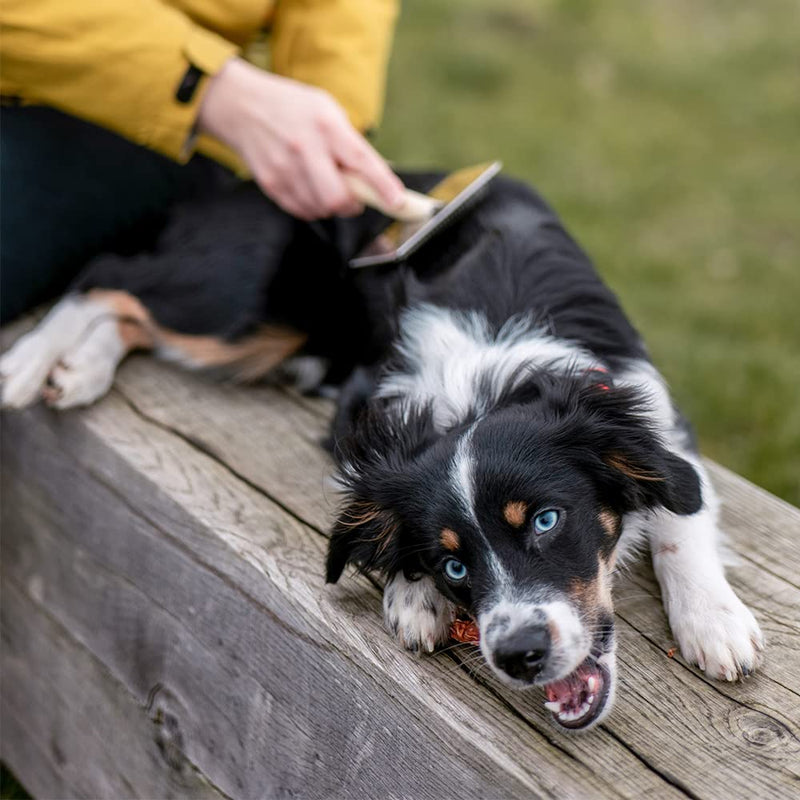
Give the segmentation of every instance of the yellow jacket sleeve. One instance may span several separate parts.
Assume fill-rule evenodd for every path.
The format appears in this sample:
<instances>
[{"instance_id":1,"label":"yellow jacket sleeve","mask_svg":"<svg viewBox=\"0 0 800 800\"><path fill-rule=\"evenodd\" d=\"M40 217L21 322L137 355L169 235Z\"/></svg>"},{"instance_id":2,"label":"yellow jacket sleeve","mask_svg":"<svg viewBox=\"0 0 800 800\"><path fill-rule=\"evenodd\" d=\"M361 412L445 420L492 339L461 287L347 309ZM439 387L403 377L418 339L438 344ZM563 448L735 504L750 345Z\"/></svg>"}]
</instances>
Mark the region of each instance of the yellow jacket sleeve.
<instances>
[{"instance_id":1,"label":"yellow jacket sleeve","mask_svg":"<svg viewBox=\"0 0 800 800\"><path fill-rule=\"evenodd\" d=\"M387 67L399 4L397 0L279 0L275 8L270 46L272 72L326 89L343 105L355 127L365 131L378 125L382 111Z\"/></svg>"},{"instance_id":2,"label":"yellow jacket sleeve","mask_svg":"<svg viewBox=\"0 0 800 800\"><path fill-rule=\"evenodd\" d=\"M203 80L188 103L177 102L176 91L191 63L208 75L216 73L225 61L238 52L237 45L195 23L182 12L156 0L3 0L0 13L3 37L1 93L21 97L26 101L48 105L115 131L129 139L178 160L188 159L190 135L207 80Z\"/></svg>"}]
</instances>

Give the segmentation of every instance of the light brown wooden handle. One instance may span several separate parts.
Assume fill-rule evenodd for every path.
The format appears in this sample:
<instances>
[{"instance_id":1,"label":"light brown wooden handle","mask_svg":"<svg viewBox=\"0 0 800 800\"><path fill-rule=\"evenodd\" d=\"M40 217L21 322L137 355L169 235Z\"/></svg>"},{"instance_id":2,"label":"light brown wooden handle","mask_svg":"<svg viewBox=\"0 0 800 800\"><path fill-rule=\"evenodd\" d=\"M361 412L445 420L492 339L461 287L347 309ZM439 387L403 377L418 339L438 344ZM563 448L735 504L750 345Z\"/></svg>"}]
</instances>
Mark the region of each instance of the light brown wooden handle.
<instances>
[{"instance_id":1,"label":"light brown wooden handle","mask_svg":"<svg viewBox=\"0 0 800 800\"><path fill-rule=\"evenodd\" d=\"M405 222L416 222L428 220L441 206L440 202L423 194L406 188L404 192L404 201L399 207L389 208L371 186L359 176L352 173L344 173L345 180L348 186L358 200L365 205L378 211L391 218Z\"/></svg>"}]
</instances>

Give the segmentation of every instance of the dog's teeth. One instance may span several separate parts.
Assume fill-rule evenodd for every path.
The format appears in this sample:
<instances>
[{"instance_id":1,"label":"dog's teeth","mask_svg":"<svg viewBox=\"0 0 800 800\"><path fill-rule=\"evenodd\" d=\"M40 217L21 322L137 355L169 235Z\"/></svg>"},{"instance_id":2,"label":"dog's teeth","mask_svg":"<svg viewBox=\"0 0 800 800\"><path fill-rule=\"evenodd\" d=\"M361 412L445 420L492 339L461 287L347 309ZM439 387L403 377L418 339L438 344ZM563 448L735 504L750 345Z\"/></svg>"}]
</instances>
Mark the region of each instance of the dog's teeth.
<instances>
[{"instance_id":1,"label":"dog's teeth","mask_svg":"<svg viewBox=\"0 0 800 800\"><path fill-rule=\"evenodd\" d=\"M591 708L593 697L585 702L577 709L571 710L560 710L560 704L553 702L545 703L545 707L554 712L558 720L565 723L580 720L588 714Z\"/></svg>"},{"instance_id":2,"label":"dog's teeth","mask_svg":"<svg viewBox=\"0 0 800 800\"><path fill-rule=\"evenodd\" d=\"M596 691L598 687L598 679L594 676L590 676L587 681L587 687L590 694L593 695Z\"/></svg>"},{"instance_id":3,"label":"dog's teeth","mask_svg":"<svg viewBox=\"0 0 800 800\"><path fill-rule=\"evenodd\" d=\"M559 713L561 710L561 703L557 701L548 701L544 703L544 707L548 710L554 713Z\"/></svg>"},{"instance_id":4,"label":"dog's teeth","mask_svg":"<svg viewBox=\"0 0 800 800\"><path fill-rule=\"evenodd\" d=\"M586 705L591 706L593 703L595 699L595 694L590 694L586 702Z\"/></svg>"}]
</instances>

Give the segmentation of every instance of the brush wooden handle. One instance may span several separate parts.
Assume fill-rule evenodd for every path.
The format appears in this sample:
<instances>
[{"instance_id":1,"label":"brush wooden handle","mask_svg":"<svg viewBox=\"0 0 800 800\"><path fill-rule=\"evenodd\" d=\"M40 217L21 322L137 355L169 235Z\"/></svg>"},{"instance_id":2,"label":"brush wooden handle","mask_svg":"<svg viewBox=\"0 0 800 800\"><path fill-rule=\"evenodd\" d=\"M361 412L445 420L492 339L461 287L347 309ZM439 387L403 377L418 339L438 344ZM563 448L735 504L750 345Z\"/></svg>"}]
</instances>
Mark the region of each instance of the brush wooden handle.
<instances>
[{"instance_id":1,"label":"brush wooden handle","mask_svg":"<svg viewBox=\"0 0 800 800\"><path fill-rule=\"evenodd\" d=\"M440 202L423 194L406 188L404 202L397 208L388 208L375 190L361 178L353 173L344 173L345 180L349 188L358 200L365 205L376 210L389 217L404 222L415 222L426 221L442 206Z\"/></svg>"}]
</instances>

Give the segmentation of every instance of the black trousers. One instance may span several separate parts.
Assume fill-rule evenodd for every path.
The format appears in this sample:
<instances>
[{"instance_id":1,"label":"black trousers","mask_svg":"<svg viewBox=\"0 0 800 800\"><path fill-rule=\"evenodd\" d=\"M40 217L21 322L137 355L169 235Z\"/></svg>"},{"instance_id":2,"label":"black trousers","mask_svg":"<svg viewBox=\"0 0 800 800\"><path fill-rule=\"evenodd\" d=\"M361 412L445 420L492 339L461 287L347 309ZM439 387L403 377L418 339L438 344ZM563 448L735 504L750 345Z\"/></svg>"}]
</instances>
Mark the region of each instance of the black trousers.
<instances>
[{"instance_id":1,"label":"black trousers","mask_svg":"<svg viewBox=\"0 0 800 800\"><path fill-rule=\"evenodd\" d=\"M183 166L104 129L47 107L30 106L26 107L3 107L0 113L0 324L4 324L37 304L63 292L82 267L100 252L133 252L143 247L162 225L168 208L177 201L210 193L237 181L227 169L199 155Z\"/></svg>"}]
</instances>

